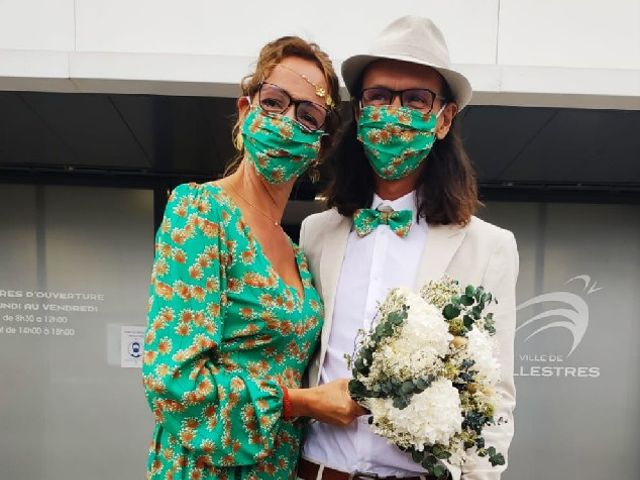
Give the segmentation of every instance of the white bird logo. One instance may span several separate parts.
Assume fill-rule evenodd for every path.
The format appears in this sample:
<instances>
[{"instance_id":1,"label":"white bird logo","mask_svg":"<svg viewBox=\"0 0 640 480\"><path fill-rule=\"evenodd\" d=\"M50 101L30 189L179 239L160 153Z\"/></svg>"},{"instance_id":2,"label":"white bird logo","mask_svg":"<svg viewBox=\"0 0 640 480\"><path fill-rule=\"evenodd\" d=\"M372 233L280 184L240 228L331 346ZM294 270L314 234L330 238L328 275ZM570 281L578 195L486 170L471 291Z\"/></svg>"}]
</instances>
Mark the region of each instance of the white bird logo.
<instances>
[{"instance_id":1,"label":"white bird logo","mask_svg":"<svg viewBox=\"0 0 640 480\"><path fill-rule=\"evenodd\" d=\"M567 356L568 357L573 353L580 343L588 327L589 321L589 307L582 297L573 293L562 291L558 291L537 296L517 306L517 311L546 302L562 303L567 304L570 308L556 308L548 310L534 316L518 326L517 331L532 323L551 317L560 317L561 319L546 324L538 328L525 338L526 341L541 332L551 328L560 327L568 329L571 333L573 338L573 344ZM566 284L579 280L584 282L583 291L588 295L603 289L597 286L597 282L591 283L591 277L588 275L578 275L568 280Z\"/></svg>"}]
</instances>

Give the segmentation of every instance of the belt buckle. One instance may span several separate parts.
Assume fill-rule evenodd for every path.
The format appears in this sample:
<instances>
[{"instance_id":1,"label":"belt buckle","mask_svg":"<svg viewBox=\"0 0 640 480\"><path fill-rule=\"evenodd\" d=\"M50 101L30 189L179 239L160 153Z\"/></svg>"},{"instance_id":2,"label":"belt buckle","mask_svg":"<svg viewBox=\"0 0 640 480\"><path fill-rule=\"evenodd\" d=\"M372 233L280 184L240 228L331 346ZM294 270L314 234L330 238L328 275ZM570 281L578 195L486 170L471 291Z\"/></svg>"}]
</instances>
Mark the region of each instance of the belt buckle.
<instances>
[{"instance_id":1,"label":"belt buckle","mask_svg":"<svg viewBox=\"0 0 640 480\"><path fill-rule=\"evenodd\" d=\"M381 478L379 475L356 471L350 473L348 479L351 480L377 480Z\"/></svg>"}]
</instances>

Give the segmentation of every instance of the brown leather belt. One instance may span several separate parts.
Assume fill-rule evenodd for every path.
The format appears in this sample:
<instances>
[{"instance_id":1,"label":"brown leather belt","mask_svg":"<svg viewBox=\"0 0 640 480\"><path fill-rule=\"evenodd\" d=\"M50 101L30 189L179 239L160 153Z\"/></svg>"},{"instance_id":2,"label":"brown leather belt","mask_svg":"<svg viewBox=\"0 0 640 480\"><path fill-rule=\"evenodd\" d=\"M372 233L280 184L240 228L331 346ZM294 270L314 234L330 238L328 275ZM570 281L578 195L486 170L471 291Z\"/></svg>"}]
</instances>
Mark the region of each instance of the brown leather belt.
<instances>
[{"instance_id":1,"label":"brown leather belt","mask_svg":"<svg viewBox=\"0 0 640 480\"><path fill-rule=\"evenodd\" d=\"M434 480L434 477L426 474L422 476L405 477L387 476L383 477L378 475L361 472L348 473L325 467L320 478L323 480L400 480L421 480L421 478L427 480ZM317 463L301 458L298 465L298 477L304 480L316 480L318 472L320 467Z\"/></svg>"}]
</instances>

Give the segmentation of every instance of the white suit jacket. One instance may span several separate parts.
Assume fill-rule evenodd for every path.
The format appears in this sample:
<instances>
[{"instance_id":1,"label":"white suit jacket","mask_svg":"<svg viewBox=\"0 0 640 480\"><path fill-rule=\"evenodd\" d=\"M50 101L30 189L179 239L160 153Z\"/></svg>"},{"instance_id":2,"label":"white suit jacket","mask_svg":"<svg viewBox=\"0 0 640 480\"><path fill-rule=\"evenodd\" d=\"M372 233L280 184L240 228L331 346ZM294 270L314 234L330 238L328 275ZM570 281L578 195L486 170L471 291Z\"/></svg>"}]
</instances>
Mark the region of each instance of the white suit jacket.
<instances>
[{"instance_id":1,"label":"white suit jacket","mask_svg":"<svg viewBox=\"0 0 640 480\"><path fill-rule=\"evenodd\" d=\"M470 284L483 286L500 302L492 305L497 333L496 337L499 348L498 356L502 370L502 380L498 387L503 397L502 408L498 410L496 418L502 417L507 423L485 428L486 446L493 446L507 458L507 451L514 433L513 412L515 405L515 387L513 379L515 319L515 288L519 266L517 247L512 233L474 217L463 227L455 225L429 225L425 247L420 261L416 285L421 286L431 280L438 280L445 274L465 285ZM311 387L318 384L321 364L323 364L331 329L341 327L333 324L333 312L336 289L348 238L352 225L352 220L333 209L306 218L301 226L300 245L307 257L316 287L325 304L325 318L320 347L309 365L308 380ZM491 467L487 460L471 455L461 468L449 465L454 480L498 480L506 467Z\"/></svg>"}]
</instances>

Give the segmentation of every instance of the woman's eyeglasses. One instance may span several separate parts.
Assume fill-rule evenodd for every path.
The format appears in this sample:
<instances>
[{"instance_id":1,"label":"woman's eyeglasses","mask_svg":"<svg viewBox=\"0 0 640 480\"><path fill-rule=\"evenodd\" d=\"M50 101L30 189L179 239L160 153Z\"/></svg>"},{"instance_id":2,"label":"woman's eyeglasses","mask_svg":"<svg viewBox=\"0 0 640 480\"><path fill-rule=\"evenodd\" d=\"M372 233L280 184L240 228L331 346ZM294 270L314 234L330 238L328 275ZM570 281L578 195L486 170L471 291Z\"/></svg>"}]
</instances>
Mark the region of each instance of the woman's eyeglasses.
<instances>
[{"instance_id":1,"label":"woman's eyeglasses","mask_svg":"<svg viewBox=\"0 0 640 480\"><path fill-rule=\"evenodd\" d=\"M292 103L294 106L294 116L297 122L298 122L310 131L318 131L323 127L330 112L327 108L319 104L306 100L293 99L287 91L278 86L264 82L260 84L258 94L259 104L264 111L271 113L282 114L287 111Z\"/></svg>"},{"instance_id":2,"label":"woman's eyeglasses","mask_svg":"<svg viewBox=\"0 0 640 480\"><path fill-rule=\"evenodd\" d=\"M447 99L428 89L415 89L399 90L399 91L388 89L384 87L373 87L362 90L360 98L361 100L361 106L380 106L391 105L396 96L400 97L402 106L426 112L430 112L436 99L446 103Z\"/></svg>"}]
</instances>

